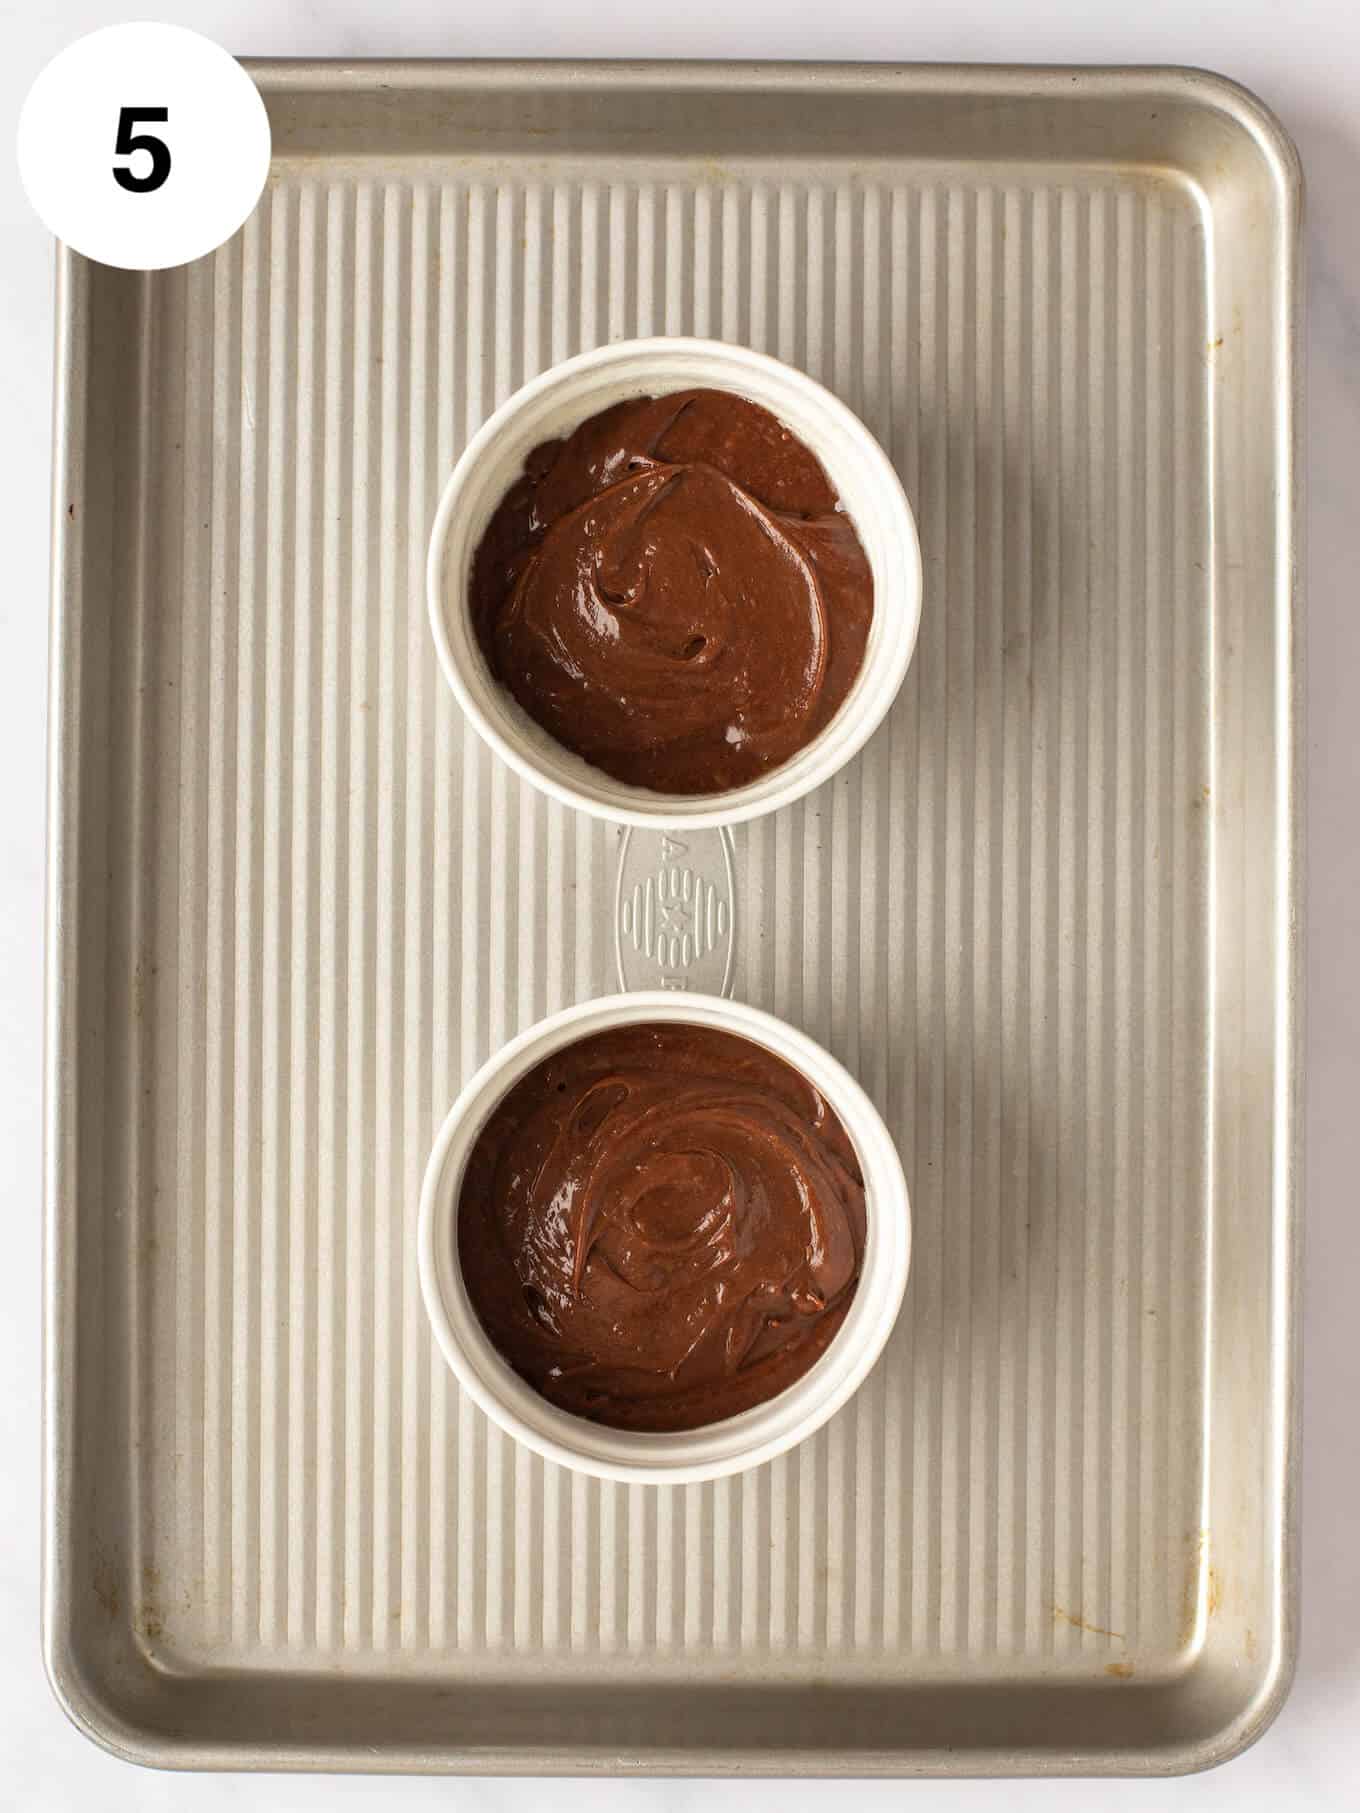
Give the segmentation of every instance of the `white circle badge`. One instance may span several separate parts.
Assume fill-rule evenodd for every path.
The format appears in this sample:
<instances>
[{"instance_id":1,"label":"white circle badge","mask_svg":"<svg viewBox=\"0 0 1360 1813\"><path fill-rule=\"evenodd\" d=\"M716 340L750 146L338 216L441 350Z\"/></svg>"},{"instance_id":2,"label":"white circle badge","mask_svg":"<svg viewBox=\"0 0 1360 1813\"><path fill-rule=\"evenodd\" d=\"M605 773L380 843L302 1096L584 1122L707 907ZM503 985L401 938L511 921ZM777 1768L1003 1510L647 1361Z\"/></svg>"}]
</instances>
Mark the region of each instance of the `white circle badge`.
<instances>
[{"instance_id":1,"label":"white circle badge","mask_svg":"<svg viewBox=\"0 0 1360 1813\"><path fill-rule=\"evenodd\" d=\"M253 211L265 184L271 156L270 122L257 88L238 62L220 47L195 32L168 24L128 23L97 30L60 52L36 79L20 114L17 145L20 174L30 201L48 229L78 252L111 266L149 270L179 265L204 255L231 237Z\"/></svg>"}]
</instances>

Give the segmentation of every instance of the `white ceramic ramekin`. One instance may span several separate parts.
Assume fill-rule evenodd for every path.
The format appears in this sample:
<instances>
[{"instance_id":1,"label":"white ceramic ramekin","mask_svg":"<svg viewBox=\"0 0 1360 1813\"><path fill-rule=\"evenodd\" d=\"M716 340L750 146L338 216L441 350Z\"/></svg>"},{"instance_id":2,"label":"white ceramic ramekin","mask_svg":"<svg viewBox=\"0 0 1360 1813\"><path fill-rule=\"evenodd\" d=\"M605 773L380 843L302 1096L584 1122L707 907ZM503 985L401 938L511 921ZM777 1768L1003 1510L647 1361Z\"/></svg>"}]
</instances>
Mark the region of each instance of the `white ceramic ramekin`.
<instances>
[{"instance_id":1,"label":"white ceramic ramekin","mask_svg":"<svg viewBox=\"0 0 1360 1813\"><path fill-rule=\"evenodd\" d=\"M712 1479L759 1464L792 1447L819 1428L850 1397L874 1364L898 1317L911 1255L908 1191L896 1147L875 1107L846 1069L803 1033L756 1008L717 997L650 991L595 1000L550 1016L509 1043L474 1076L451 1109L436 1139L424 1177L418 1229L418 1262L422 1292L437 1342L463 1388L500 1427L544 1457L585 1473L630 1483L683 1484ZM805 1075L834 1107L855 1147L866 1185L866 1241L860 1279L844 1324L812 1368L784 1392L751 1410L705 1428L673 1434L636 1433L596 1425L553 1406L515 1373L494 1348L471 1307L457 1262L456 1217L465 1166L475 1139L498 1102L523 1075L555 1050L610 1027L663 1020L716 1027L750 1039L782 1057Z\"/></svg>"},{"instance_id":2,"label":"white ceramic ramekin","mask_svg":"<svg viewBox=\"0 0 1360 1813\"><path fill-rule=\"evenodd\" d=\"M614 344L567 360L524 386L493 414L469 443L446 484L434 522L427 563L427 602L434 639L444 674L467 715L487 742L523 777L562 802L615 822L660 828L727 825L774 810L821 784L858 751L887 713L910 663L921 616L922 568L914 517L894 468L872 435L852 412L814 380L785 364L743 347L694 339L659 338ZM618 782L559 744L493 679L478 645L465 599L471 562L492 512L524 467L526 456L543 441L565 435L593 414L629 397L665 394L695 386L737 392L771 411L818 456L856 528L874 573L874 612L861 671L836 716L814 740L781 767L738 789L707 795L664 795Z\"/></svg>"}]
</instances>

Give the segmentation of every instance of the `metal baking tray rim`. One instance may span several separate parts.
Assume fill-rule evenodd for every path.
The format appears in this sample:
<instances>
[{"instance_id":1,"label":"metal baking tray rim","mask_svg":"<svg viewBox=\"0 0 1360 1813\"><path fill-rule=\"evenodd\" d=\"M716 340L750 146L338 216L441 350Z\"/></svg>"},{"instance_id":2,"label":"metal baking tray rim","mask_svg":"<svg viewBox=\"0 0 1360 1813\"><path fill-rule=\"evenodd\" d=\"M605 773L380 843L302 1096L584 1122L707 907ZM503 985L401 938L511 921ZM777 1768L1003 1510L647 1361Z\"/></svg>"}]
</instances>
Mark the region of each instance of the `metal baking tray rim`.
<instances>
[{"instance_id":1,"label":"metal baking tray rim","mask_svg":"<svg viewBox=\"0 0 1360 1813\"><path fill-rule=\"evenodd\" d=\"M910 77L919 90L950 92L962 83L991 96L1084 83L1093 93L1133 85L1151 95L1170 87L1230 117L1254 138L1270 164L1281 195L1291 269L1285 287L1284 353L1292 388L1287 437L1279 450L1279 499L1285 537L1284 614L1289 630L1279 661L1279 702L1285 721L1282 782L1290 820L1279 880L1290 902L1284 1031L1287 1098L1279 1102L1283 1130L1276 1232L1285 1286L1275 1306L1281 1345L1276 1362L1286 1410L1273 1463L1282 1492L1285 1571L1273 1652L1260 1692L1212 1737L1150 1757L1139 1752L1102 1758L1100 1773L1169 1774L1203 1771L1241 1754L1264 1734L1288 1697L1297 1660L1299 1263L1301 1234L1303 967L1304 629L1301 605L1301 244L1303 172L1296 146L1274 114L1250 90L1217 73L1193 67L735 64L719 62L492 62L382 61L319 65L300 60L246 61L264 93L306 72L332 88L378 82L397 88L458 73L491 83L549 86L567 76L629 76L640 84L695 86L708 81L849 85ZM301 1744L261 1759L231 1744L197 1744L136 1724L82 1668L70 1641L66 1456L62 1450L73 1388L63 1317L74 1279L74 1159L65 1147L60 1109L73 1076L75 1055L68 1000L74 980L75 866L67 862L79 649L70 632L80 581L77 541L64 504L82 449L67 404L86 276L75 253L56 246L53 517L47 760L47 865L44 986L44 1311L42 1656L54 1696L76 1729L114 1757L148 1766L190 1769L320 1770L557 1773L745 1774L758 1772L758 1756L738 1749L710 1755L700 1771L686 1752L588 1755L567 1749L522 1753L404 1754L400 1762ZM904 1772L901 1756L856 1755L857 1774L956 1774L956 1757L919 1751ZM789 1773L835 1774L824 1754L790 1749L779 1760ZM973 1757L966 1773L981 1776L1013 1774L1005 1762ZM1072 1772L1057 1756L1040 1774Z\"/></svg>"}]
</instances>

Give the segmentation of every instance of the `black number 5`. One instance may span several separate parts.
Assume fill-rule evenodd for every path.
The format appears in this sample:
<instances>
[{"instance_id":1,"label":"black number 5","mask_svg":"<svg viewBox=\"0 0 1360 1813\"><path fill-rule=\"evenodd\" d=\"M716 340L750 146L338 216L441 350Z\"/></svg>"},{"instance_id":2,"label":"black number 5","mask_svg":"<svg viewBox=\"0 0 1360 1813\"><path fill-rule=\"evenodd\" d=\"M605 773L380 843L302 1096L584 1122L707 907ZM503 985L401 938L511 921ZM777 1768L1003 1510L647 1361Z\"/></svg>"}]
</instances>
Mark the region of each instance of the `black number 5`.
<instances>
[{"instance_id":1,"label":"black number 5","mask_svg":"<svg viewBox=\"0 0 1360 1813\"><path fill-rule=\"evenodd\" d=\"M126 190L136 193L149 193L161 187L168 178L171 168L171 156L169 148L161 138L147 133L134 133L133 128L142 122L163 123L168 120L168 109L164 107L122 107L120 111L115 147L120 156L129 157L141 150L149 153L151 161L150 170L140 176L124 166L114 166L112 172L115 181Z\"/></svg>"}]
</instances>

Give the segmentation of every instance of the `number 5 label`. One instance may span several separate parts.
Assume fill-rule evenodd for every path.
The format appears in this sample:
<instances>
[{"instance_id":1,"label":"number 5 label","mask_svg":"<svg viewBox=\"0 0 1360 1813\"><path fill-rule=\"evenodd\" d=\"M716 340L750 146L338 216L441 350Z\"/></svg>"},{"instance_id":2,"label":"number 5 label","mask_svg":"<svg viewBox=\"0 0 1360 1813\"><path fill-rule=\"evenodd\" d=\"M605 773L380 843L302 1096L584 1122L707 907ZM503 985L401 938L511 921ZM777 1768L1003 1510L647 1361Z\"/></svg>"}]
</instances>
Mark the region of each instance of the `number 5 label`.
<instances>
[{"instance_id":1,"label":"number 5 label","mask_svg":"<svg viewBox=\"0 0 1360 1813\"><path fill-rule=\"evenodd\" d=\"M108 27L79 40L53 59L35 81L21 112L17 148L21 177L34 209L53 233L90 258L123 268L158 269L181 264L209 253L233 235L256 206L268 174L271 149L269 119L254 83L230 54L198 34L176 26L140 23Z\"/></svg>"},{"instance_id":2,"label":"number 5 label","mask_svg":"<svg viewBox=\"0 0 1360 1813\"><path fill-rule=\"evenodd\" d=\"M114 165L114 180L124 188L136 193L149 193L160 187L170 174L171 156L165 141L150 134L136 135L131 128L141 122L167 122L169 115L166 107L142 108L122 107L120 111L116 148L124 157L142 148L150 154L151 162L149 170L139 175L124 165Z\"/></svg>"}]
</instances>

